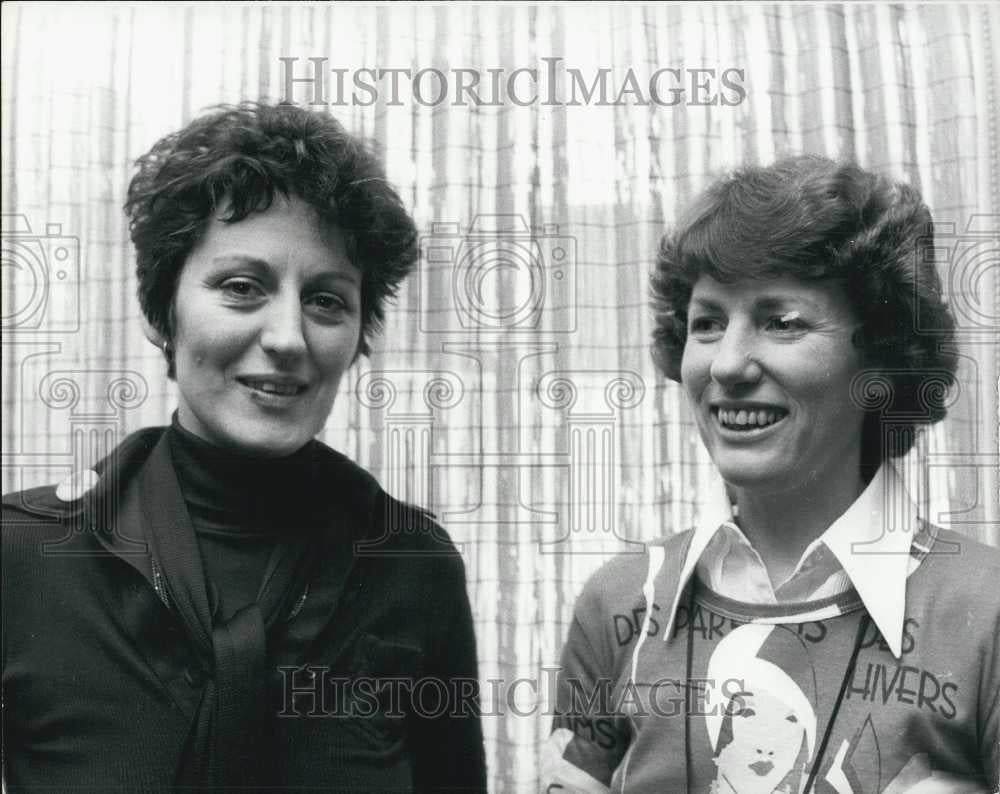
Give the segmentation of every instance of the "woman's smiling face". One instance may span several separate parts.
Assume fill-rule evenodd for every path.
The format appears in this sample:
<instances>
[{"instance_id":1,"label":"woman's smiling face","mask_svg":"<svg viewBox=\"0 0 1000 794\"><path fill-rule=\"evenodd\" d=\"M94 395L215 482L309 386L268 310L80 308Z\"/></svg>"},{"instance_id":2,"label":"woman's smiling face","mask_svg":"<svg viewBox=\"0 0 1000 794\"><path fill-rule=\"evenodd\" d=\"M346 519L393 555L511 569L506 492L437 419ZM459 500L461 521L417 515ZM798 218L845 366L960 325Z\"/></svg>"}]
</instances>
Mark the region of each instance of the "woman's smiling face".
<instances>
[{"instance_id":1,"label":"woman's smiling face","mask_svg":"<svg viewBox=\"0 0 1000 794\"><path fill-rule=\"evenodd\" d=\"M339 230L321 227L312 208L297 198L283 199L279 194L266 211L256 212L233 224L213 219L181 270L175 298L174 356L179 394L178 419L187 430L220 446L270 457L291 454L320 432L330 413L341 377L357 355L361 324L361 273L350 261Z\"/></svg>"},{"instance_id":2,"label":"woman's smiling face","mask_svg":"<svg viewBox=\"0 0 1000 794\"><path fill-rule=\"evenodd\" d=\"M792 276L722 283L703 275L695 284L688 309L688 331L681 364L681 377L704 443L724 479L731 485L773 492L791 489L810 479L821 482L858 476L863 410L852 402L849 385L864 365L864 354L851 341L859 322L841 285L833 281L804 281Z\"/></svg>"}]
</instances>

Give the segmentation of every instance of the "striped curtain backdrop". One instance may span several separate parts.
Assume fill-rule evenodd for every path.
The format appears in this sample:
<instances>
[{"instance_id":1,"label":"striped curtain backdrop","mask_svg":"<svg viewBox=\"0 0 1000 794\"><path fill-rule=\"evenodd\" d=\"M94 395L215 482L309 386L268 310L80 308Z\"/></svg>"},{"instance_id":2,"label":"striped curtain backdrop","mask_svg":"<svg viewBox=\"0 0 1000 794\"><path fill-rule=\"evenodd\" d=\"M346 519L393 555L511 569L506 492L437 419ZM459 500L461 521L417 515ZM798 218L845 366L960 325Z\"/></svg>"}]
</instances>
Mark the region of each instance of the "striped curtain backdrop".
<instances>
[{"instance_id":1,"label":"striped curtain backdrop","mask_svg":"<svg viewBox=\"0 0 1000 794\"><path fill-rule=\"evenodd\" d=\"M989 4L921 5L398 5L109 5L8 3L3 12L3 491L62 478L134 429L167 422L176 402L161 355L142 336L130 242L121 209L134 158L209 105L264 97L321 102L353 132L378 140L395 182L423 232L421 268L402 290L376 350L346 378L323 439L367 467L392 493L435 511L463 551L478 635L491 787L496 792L535 791L540 745L549 730L549 687L575 598L587 576L610 555L691 525L713 475L679 388L656 374L649 355L648 277L660 236L715 172L800 151L847 158L910 182L922 191L939 224L943 276L960 324L960 385L947 421L924 437L906 472L932 519L988 542L1000 543L997 499L998 247L1000 129L998 80L1000 11ZM476 80L480 105L457 89ZM375 81L366 69L401 70Z\"/></svg>"}]
</instances>

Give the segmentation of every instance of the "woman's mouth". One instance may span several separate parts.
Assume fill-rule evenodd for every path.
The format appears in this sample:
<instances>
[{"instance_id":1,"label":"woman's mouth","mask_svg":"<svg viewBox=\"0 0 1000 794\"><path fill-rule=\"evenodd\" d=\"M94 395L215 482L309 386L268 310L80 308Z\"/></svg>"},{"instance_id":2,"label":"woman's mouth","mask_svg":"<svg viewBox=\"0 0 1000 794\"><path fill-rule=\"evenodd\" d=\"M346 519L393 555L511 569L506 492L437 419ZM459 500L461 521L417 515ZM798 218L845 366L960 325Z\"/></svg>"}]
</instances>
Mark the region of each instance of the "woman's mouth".
<instances>
[{"instance_id":1,"label":"woman's mouth","mask_svg":"<svg viewBox=\"0 0 1000 794\"><path fill-rule=\"evenodd\" d=\"M247 388L252 399L262 404L279 406L289 404L297 397L307 390L307 386L299 383L250 378L237 378L239 382Z\"/></svg>"},{"instance_id":2,"label":"woman's mouth","mask_svg":"<svg viewBox=\"0 0 1000 794\"><path fill-rule=\"evenodd\" d=\"M775 426L781 423L788 415L788 411L778 407L760 407L732 408L712 407L711 412L717 427L728 434L736 434L742 437L754 437L765 433Z\"/></svg>"}]
</instances>

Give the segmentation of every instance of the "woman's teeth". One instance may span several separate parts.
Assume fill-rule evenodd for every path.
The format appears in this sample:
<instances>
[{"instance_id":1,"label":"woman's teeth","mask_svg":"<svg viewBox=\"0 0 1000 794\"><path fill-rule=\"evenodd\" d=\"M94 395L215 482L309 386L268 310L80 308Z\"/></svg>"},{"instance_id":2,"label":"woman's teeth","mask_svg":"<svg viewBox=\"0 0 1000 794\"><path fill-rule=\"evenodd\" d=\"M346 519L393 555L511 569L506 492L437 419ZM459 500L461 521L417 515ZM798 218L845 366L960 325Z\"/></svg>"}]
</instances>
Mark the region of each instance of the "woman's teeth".
<instances>
[{"instance_id":1,"label":"woman's teeth","mask_svg":"<svg viewBox=\"0 0 1000 794\"><path fill-rule=\"evenodd\" d=\"M728 428L741 429L759 429L775 423L785 416L785 412L771 409L763 409L749 410L745 409L735 410L719 409L717 413L720 424Z\"/></svg>"},{"instance_id":2,"label":"woman's teeth","mask_svg":"<svg viewBox=\"0 0 1000 794\"><path fill-rule=\"evenodd\" d=\"M294 384L281 384L263 381L255 381L247 380L246 383L251 387L258 390L269 393L292 396L299 392L300 387Z\"/></svg>"}]
</instances>

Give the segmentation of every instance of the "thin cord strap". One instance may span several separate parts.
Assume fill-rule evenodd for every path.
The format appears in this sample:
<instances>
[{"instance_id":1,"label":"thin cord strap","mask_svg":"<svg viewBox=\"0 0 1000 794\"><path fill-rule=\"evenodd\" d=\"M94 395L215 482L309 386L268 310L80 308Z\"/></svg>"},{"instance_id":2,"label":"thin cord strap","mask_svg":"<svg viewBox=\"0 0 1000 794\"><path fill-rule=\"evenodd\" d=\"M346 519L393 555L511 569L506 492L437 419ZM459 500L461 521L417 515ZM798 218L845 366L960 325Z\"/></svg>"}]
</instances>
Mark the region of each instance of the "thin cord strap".
<instances>
[{"instance_id":1,"label":"thin cord strap","mask_svg":"<svg viewBox=\"0 0 1000 794\"><path fill-rule=\"evenodd\" d=\"M687 601L688 611L686 647L686 672L684 686L685 686L684 743L686 772L685 777L685 790L690 793L690 779L692 771L690 739L691 689L691 680L693 668L693 627L695 600L694 595L695 582L693 578L688 584L689 593Z\"/></svg>"},{"instance_id":2,"label":"thin cord strap","mask_svg":"<svg viewBox=\"0 0 1000 794\"><path fill-rule=\"evenodd\" d=\"M859 653L869 621L868 615L865 611L860 617L856 636L851 656L843 677L838 694L816 755L816 760L812 766L805 786L802 794L810 794L822 764L832 732L849 684L853 679Z\"/></svg>"}]
</instances>

